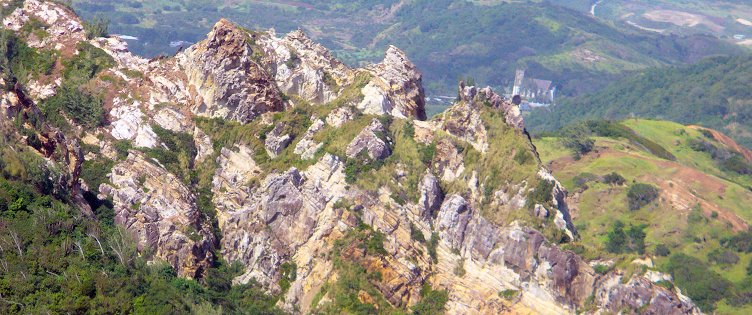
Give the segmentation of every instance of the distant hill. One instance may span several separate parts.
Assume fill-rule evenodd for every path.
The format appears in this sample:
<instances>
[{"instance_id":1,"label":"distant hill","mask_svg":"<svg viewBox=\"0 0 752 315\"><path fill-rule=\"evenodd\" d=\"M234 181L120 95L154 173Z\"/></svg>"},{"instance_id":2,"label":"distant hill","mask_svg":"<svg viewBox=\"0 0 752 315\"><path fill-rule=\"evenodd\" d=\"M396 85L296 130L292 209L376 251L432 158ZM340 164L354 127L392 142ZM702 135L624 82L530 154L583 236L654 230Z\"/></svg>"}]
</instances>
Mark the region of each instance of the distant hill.
<instances>
[{"instance_id":1,"label":"distant hill","mask_svg":"<svg viewBox=\"0 0 752 315\"><path fill-rule=\"evenodd\" d=\"M632 116L665 119L687 124L698 124L723 131L745 146L752 147L752 55L745 56L711 58L695 65L665 69L652 69L635 74L612 84L595 94L562 100L559 105L551 109L536 109L527 120L528 126L534 130L553 130L575 121L592 118L620 119Z\"/></svg>"},{"instance_id":2,"label":"distant hill","mask_svg":"<svg viewBox=\"0 0 752 315\"><path fill-rule=\"evenodd\" d=\"M325 3L309 0L235 1L204 0L169 3L128 0L74 0L74 7L86 17L103 14L112 20L112 32L139 37L129 42L133 51L150 57L161 53L172 54L182 44L188 45L204 37L215 20L225 17L250 28L275 28L280 34L301 27L312 37L334 51L338 57L351 65L377 61L390 43L402 47L425 74L426 87L431 95L454 95L457 79L471 76L480 84L500 87L509 85L516 68L526 68L530 76L554 81L562 94L574 95L594 91L627 72L653 67L694 62L706 56L736 54L741 48L711 36L693 35L685 37L636 32L632 29L612 26L590 16L585 2L544 2L506 3L502 1L419 0L410 2L391 0L329 1ZM570 9L556 4L567 4Z\"/></svg>"}]
</instances>

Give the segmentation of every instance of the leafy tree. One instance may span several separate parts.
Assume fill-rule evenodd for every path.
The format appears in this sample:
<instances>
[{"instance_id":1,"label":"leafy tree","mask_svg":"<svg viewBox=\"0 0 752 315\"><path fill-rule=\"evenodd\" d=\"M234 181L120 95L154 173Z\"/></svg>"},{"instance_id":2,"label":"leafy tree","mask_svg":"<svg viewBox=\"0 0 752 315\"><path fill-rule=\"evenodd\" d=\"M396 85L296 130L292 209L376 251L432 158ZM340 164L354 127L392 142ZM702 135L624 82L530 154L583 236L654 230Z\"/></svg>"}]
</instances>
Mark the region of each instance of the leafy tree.
<instances>
[{"instance_id":1,"label":"leafy tree","mask_svg":"<svg viewBox=\"0 0 752 315\"><path fill-rule=\"evenodd\" d=\"M659 194L659 189L651 185L647 184L639 183L635 183L629 187L627 196L630 210L637 210L643 207L657 199Z\"/></svg>"},{"instance_id":2,"label":"leafy tree","mask_svg":"<svg viewBox=\"0 0 752 315\"><path fill-rule=\"evenodd\" d=\"M562 130L560 140L561 144L571 152L575 160L579 160L583 154L589 153L594 147L595 141L590 138L590 132L586 125L580 124L572 125Z\"/></svg>"},{"instance_id":3,"label":"leafy tree","mask_svg":"<svg viewBox=\"0 0 752 315\"><path fill-rule=\"evenodd\" d=\"M110 23L108 19L100 15L101 16L96 16L90 21L84 21L84 28L86 35L87 39L91 40L92 39L101 37L105 37L108 35L109 23Z\"/></svg>"},{"instance_id":4,"label":"leafy tree","mask_svg":"<svg viewBox=\"0 0 752 315\"><path fill-rule=\"evenodd\" d=\"M639 254L644 254L645 250L645 240L646 234L643 230L647 227L643 225L635 226L630 225L629 229L625 230L625 224L620 221L616 221L607 235L606 250L612 253L624 253L635 252Z\"/></svg>"}]
</instances>

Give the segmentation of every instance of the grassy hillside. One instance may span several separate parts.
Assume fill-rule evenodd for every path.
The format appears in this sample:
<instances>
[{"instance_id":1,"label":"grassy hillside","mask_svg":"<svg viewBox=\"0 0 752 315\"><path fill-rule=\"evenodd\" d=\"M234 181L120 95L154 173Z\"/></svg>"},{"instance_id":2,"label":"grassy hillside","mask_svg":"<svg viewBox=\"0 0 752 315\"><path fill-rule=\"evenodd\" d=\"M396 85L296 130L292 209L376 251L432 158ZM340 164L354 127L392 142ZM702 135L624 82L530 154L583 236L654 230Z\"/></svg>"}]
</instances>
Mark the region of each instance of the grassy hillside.
<instances>
[{"instance_id":1,"label":"grassy hillside","mask_svg":"<svg viewBox=\"0 0 752 315\"><path fill-rule=\"evenodd\" d=\"M611 84L600 92L590 95L564 100L555 108L534 111L527 121L529 127L535 130L552 130L574 121L591 118L621 119L632 116L665 119L687 124L700 124L723 131L745 146L752 146L752 91L752 55L735 57L722 57L705 60L695 65L668 69L654 69L642 72Z\"/></svg>"},{"instance_id":2,"label":"grassy hillside","mask_svg":"<svg viewBox=\"0 0 752 315\"><path fill-rule=\"evenodd\" d=\"M733 149L713 137L711 133L701 128L684 126L673 122L629 119L607 129L626 128L635 133L628 137L599 137L603 132L593 134L595 142L594 150L575 161L558 138L545 137L534 140L542 159L569 190L573 217L582 238L571 247L592 259L614 260L617 265L636 272L644 271L630 262L645 255L652 258L657 270L673 273L675 278L682 276L673 263L689 259L679 254L685 254L700 261L694 270L719 277L713 283L730 283L730 287L723 290L726 298L712 298L708 287L695 287L677 280L677 285L707 311L716 308L722 314L747 313L752 309L747 305L752 257L747 250L738 251L724 241L738 235L747 235L748 223L752 218L752 209L748 206L752 200L752 177L728 170L711 154L698 150L697 142L708 143L733 153ZM613 251L614 227L618 220L624 224L629 246L636 244L630 237L630 227L644 231L644 250ZM658 197L635 210L630 209L630 190L642 183L658 188ZM676 161L661 158L651 153L636 141L639 137L647 138L672 154ZM623 184L615 180L613 172L624 178Z\"/></svg>"},{"instance_id":3,"label":"grassy hillside","mask_svg":"<svg viewBox=\"0 0 752 315\"><path fill-rule=\"evenodd\" d=\"M704 56L736 53L739 48L710 36L695 35L688 37L664 36L646 33L623 32L596 19L581 11L582 4L568 3L569 8L542 1L519 2L503 1L423 0L405 2L392 0L332 1L324 2L309 0L228 1L210 0L160 1L114 0L73 0L74 7L86 17L104 13L112 22L112 32L139 37L130 41L133 51L149 56L177 51L180 41L195 42L205 36L212 24L221 17L226 17L251 28L275 28L280 34L301 27L317 40L336 52L338 56L352 65L379 60L388 44L394 44L407 51L409 56L425 74L427 88L431 94L453 95L458 78L473 77L481 85L504 86L510 83L517 67L526 68L531 76L553 80L560 84L560 92L572 95L594 90L625 72L657 66L695 61Z\"/></svg>"}]
</instances>

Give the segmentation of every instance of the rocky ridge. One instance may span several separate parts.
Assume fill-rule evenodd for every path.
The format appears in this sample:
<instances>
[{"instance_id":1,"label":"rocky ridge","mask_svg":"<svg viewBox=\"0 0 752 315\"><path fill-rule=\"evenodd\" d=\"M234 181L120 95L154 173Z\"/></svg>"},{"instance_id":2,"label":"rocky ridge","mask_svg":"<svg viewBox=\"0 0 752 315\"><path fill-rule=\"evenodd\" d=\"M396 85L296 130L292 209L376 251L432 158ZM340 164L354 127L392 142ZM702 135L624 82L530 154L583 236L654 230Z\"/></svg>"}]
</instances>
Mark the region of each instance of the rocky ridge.
<instances>
[{"instance_id":1,"label":"rocky ridge","mask_svg":"<svg viewBox=\"0 0 752 315\"><path fill-rule=\"evenodd\" d=\"M507 136L524 145L513 148L538 156L527 135L518 107L490 90L460 85L460 100L439 117L426 122L421 74L400 50L390 46L382 63L353 71L334 59L329 53L298 30L280 39L272 32L251 32L222 19L205 40L170 58L147 60L130 55L122 41L112 38L87 40L111 56L117 65L105 72L119 79L116 93L103 96L109 114L107 123L93 130L78 129L68 137L100 138L101 157L118 158L108 153L117 141L127 141L135 147L109 171L109 183L88 188L114 200L116 223L137 240L139 250L171 264L182 277L199 278L219 254L226 260L242 262L246 271L234 280L238 283L258 282L271 293L283 294L279 306L291 312L308 313L336 297L326 295L314 306L314 297L341 272L329 255L336 249L346 261L382 276L370 282L392 307L409 308L420 301L423 284L448 292L447 314L526 312L549 314L626 310L666 314L692 314L700 312L689 300L636 274L627 279L618 271L599 276L584 259L549 242L544 231L558 231L571 239L577 237L566 206L566 191L536 160L523 181L511 178L494 185L493 175L474 164L469 155L486 159L497 152L496 134L501 127ZM197 151L186 165L211 164L210 185L219 230L211 229L209 217L198 210L195 190L157 160L140 151L168 147L155 126L191 136ZM30 0L3 21L5 28L19 30L31 14L44 18L45 23L64 26L46 30L59 33L62 45L87 41L80 30L70 26L80 22L77 17L62 18L67 9L51 2ZM217 142L221 131L200 128L210 118L235 121L232 126L264 126L268 146L254 133L249 141ZM349 175L363 154L386 165L361 177L387 174L387 184L370 189ZM383 253L376 255L352 244L343 247L337 242L362 229L383 235ZM275 116L310 107L315 114L301 127L298 138L277 128ZM419 170L408 167L413 161L403 161L406 146L434 147L434 153ZM553 182L549 200L528 210L526 199L539 181ZM78 186L81 154L75 154L76 140L62 140L58 142L71 144L70 185ZM10 92L3 96L4 121L15 120L19 94ZM505 221L489 217L488 210L500 205L526 219ZM283 264L295 266L296 276L287 287L280 286ZM267 166L289 156L288 151L306 161ZM357 75L368 75L365 85L353 87ZM356 97L340 100L349 88L358 92ZM501 295L503 291L519 292L513 300ZM427 243L437 236L432 255ZM501 157L504 163L515 163L510 155ZM409 125L413 134L401 131Z\"/></svg>"}]
</instances>

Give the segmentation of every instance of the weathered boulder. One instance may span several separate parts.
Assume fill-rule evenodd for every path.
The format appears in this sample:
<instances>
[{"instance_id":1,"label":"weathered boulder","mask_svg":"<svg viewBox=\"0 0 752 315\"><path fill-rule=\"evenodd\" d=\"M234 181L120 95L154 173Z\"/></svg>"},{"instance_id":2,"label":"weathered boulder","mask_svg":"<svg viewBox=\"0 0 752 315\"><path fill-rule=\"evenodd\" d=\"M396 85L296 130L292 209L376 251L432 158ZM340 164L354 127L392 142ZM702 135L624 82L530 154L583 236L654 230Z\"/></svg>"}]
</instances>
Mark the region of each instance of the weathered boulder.
<instances>
[{"instance_id":1,"label":"weathered boulder","mask_svg":"<svg viewBox=\"0 0 752 315\"><path fill-rule=\"evenodd\" d=\"M339 128L345 123L352 120L356 116L352 108L348 106L344 107L340 107L332 111L326 118L326 123L333 127Z\"/></svg>"},{"instance_id":2,"label":"weathered boulder","mask_svg":"<svg viewBox=\"0 0 752 315\"><path fill-rule=\"evenodd\" d=\"M384 60L380 63L366 67L365 71L372 75L372 80L361 90L365 97L357 107L365 113L379 115L388 114L400 118L406 118L410 117L422 120L426 120L425 103L425 95L422 84L422 75L404 53L394 46L390 46L386 52Z\"/></svg>"},{"instance_id":3,"label":"weathered boulder","mask_svg":"<svg viewBox=\"0 0 752 315\"><path fill-rule=\"evenodd\" d=\"M113 167L110 177L111 185L103 183L100 189L101 193L112 198L115 209L115 223L123 227L137 240L139 251L150 251L158 258L167 261L176 269L179 276L193 278L200 277L211 265L214 258L212 252L215 239L210 225L197 208L195 197L188 188L183 185L180 180L161 167L150 161L140 152L131 151L127 159Z\"/></svg>"},{"instance_id":4,"label":"weathered boulder","mask_svg":"<svg viewBox=\"0 0 752 315\"><path fill-rule=\"evenodd\" d=\"M284 134L284 124L277 124L271 131L266 134L265 144L265 148L268 155L272 158L276 157L291 143L293 139L290 134Z\"/></svg>"},{"instance_id":5,"label":"weathered boulder","mask_svg":"<svg viewBox=\"0 0 752 315\"><path fill-rule=\"evenodd\" d=\"M316 143L313 138L316 133L321 130L325 127L325 123L322 119L318 119L314 121L306 132L301 138L296 145L294 149L295 154L301 155L301 158L308 160L314 158L315 154L323 147L323 143Z\"/></svg>"},{"instance_id":6,"label":"weathered boulder","mask_svg":"<svg viewBox=\"0 0 752 315\"><path fill-rule=\"evenodd\" d=\"M363 129L348 146L346 150L346 153L349 158L355 158L363 152L372 160L384 160L392 154L392 150L389 137L388 139L388 132L381 122L377 119L373 119L370 125Z\"/></svg>"},{"instance_id":7,"label":"weathered boulder","mask_svg":"<svg viewBox=\"0 0 752 315\"><path fill-rule=\"evenodd\" d=\"M254 49L251 44L254 35L250 34L228 21L223 19L216 23L207 39L189 48L177 57L184 68L188 78L188 82L193 86L198 94L198 98L194 100L192 111L197 115L230 119L245 123L265 112L274 111L280 111L285 108L285 104L273 77L254 59Z\"/></svg>"}]
</instances>

